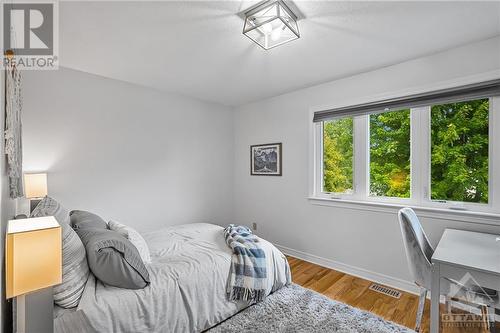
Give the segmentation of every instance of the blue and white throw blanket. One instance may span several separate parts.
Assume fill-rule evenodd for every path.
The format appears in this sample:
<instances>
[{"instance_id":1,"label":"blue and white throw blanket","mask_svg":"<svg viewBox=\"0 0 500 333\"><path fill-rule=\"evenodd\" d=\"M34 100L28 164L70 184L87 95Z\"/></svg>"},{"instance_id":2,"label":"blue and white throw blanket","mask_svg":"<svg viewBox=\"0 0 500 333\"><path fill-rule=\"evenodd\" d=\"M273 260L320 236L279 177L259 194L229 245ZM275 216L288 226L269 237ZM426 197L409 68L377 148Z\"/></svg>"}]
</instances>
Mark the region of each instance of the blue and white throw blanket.
<instances>
[{"instance_id":1,"label":"blue and white throw blanket","mask_svg":"<svg viewBox=\"0 0 500 333\"><path fill-rule=\"evenodd\" d=\"M223 230L226 243L233 251L229 276L226 291L229 300L234 301L260 302L265 298L267 282L266 261L265 253L259 244L259 238L253 234L251 230L245 226L238 226L231 224Z\"/></svg>"}]
</instances>

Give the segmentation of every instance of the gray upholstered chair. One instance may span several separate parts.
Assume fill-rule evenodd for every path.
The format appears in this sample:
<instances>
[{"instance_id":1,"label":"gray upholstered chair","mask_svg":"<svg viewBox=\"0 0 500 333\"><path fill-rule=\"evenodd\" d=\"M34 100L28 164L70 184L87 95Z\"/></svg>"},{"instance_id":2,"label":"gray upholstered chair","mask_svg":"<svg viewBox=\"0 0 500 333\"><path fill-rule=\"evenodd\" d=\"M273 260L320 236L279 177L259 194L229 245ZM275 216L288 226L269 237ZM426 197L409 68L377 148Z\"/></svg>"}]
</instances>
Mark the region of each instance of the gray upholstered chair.
<instances>
[{"instance_id":1,"label":"gray upholstered chair","mask_svg":"<svg viewBox=\"0 0 500 333\"><path fill-rule=\"evenodd\" d=\"M420 287L420 296L417 314L415 331L419 332L427 294L431 289L432 264L431 260L434 250L425 233L415 212L410 208L404 208L399 211L398 216L404 243L409 268L415 283ZM464 285L457 281L449 279L445 279L442 284L441 294L446 295L447 310L451 312L450 299L449 294L453 295L453 300L463 301L468 304L472 303L487 307L488 316L493 322L489 322L490 330L493 333L495 328L494 322L495 314L495 309L500 307L499 297L497 291L473 285Z\"/></svg>"}]
</instances>

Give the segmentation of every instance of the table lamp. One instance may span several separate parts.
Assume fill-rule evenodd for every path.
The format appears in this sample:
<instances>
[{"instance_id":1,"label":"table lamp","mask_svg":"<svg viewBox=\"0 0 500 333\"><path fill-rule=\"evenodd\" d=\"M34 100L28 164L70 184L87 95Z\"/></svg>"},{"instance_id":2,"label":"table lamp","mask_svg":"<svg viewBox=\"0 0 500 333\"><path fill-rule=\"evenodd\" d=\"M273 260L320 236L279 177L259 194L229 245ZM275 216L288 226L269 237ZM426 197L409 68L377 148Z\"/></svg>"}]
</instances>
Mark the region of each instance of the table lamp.
<instances>
[{"instance_id":1,"label":"table lamp","mask_svg":"<svg viewBox=\"0 0 500 333\"><path fill-rule=\"evenodd\" d=\"M15 298L15 324L16 332L23 333L35 332L40 333L53 332L53 295L52 286L62 283L62 256L61 227L53 216L46 217L10 220L7 227L5 256L6 268L6 298Z\"/></svg>"},{"instance_id":2,"label":"table lamp","mask_svg":"<svg viewBox=\"0 0 500 333\"><path fill-rule=\"evenodd\" d=\"M25 195L27 199L30 199L30 214L42 198L46 196L48 192L47 187L47 173L37 173L35 174L25 174L24 177Z\"/></svg>"}]
</instances>

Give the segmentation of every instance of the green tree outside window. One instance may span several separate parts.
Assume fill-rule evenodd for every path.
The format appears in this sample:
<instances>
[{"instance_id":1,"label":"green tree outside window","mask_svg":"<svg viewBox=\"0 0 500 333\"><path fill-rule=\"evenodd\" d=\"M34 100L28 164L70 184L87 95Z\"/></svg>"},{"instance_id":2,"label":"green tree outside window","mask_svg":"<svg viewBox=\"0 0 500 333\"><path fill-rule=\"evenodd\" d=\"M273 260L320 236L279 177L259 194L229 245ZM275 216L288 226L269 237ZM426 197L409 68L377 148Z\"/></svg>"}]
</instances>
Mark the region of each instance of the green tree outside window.
<instances>
[{"instance_id":1,"label":"green tree outside window","mask_svg":"<svg viewBox=\"0 0 500 333\"><path fill-rule=\"evenodd\" d=\"M370 195L375 196L380 196L410 198L410 181L411 177L410 160L410 109L405 110L394 111L371 115L370 118Z\"/></svg>"},{"instance_id":2,"label":"green tree outside window","mask_svg":"<svg viewBox=\"0 0 500 333\"><path fill-rule=\"evenodd\" d=\"M488 203L488 177L489 99L481 99L472 101L432 106L431 111L431 196L432 200L445 200L465 202Z\"/></svg>"},{"instance_id":3,"label":"green tree outside window","mask_svg":"<svg viewBox=\"0 0 500 333\"><path fill-rule=\"evenodd\" d=\"M488 203L489 99L482 99L471 101L431 106L431 199L464 202ZM370 195L404 198L410 198L411 171L410 110L393 111L369 116L370 138L369 148L370 160L369 168L370 172ZM349 193L353 191L353 117L323 122L323 191L335 193Z\"/></svg>"},{"instance_id":4,"label":"green tree outside window","mask_svg":"<svg viewBox=\"0 0 500 333\"><path fill-rule=\"evenodd\" d=\"M351 192L353 188L353 118L343 118L334 120L326 121L323 124L323 167L324 183L323 188L324 192L341 193Z\"/></svg>"}]
</instances>

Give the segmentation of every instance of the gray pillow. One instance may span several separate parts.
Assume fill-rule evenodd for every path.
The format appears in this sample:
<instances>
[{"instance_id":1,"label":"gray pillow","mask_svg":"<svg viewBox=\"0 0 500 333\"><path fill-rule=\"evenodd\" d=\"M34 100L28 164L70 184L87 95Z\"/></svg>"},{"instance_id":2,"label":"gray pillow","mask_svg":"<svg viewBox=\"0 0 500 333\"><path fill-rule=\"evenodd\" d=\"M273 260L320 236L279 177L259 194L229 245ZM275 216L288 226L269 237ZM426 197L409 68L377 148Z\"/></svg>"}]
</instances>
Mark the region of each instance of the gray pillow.
<instances>
[{"instance_id":1,"label":"gray pillow","mask_svg":"<svg viewBox=\"0 0 500 333\"><path fill-rule=\"evenodd\" d=\"M147 286L150 281L148 272L142 260L138 251L130 241L115 231L99 228L85 228L75 230L86 248L88 264L92 272L99 280L108 285L128 289L141 289Z\"/></svg>"},{"instance_id":2,"label":"gray pillow","mask_svg":"<svg viewBox=\"0 0 500 333\"><path fill-rule=\"evenodd\" d=\"M89 228L108 229L107 223L103 219L97 215L87 211L78 210L74 210L69 213L70 217L71 225L75 230L80 229Z\"/></svg>"},{"instance_id":3,"label":"gray pillow","mask_svg":"<svg viewBox=\"0 0 500 333\"><path fill-rule=\"evenodd\" d=\"M58 305L64 308L69 308L76 307L84 290L89 274L89 269L86 258L85 248L80 239L69 224L69 212L55 200L46 195L36 207L29 217L35 217L54 216L61 226L62 232L62 283L53 287L54 298L54 302Z\"/></svg>"}]
</instances>

